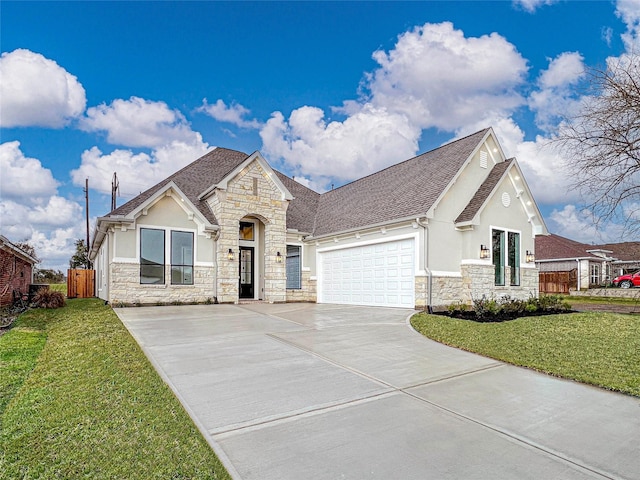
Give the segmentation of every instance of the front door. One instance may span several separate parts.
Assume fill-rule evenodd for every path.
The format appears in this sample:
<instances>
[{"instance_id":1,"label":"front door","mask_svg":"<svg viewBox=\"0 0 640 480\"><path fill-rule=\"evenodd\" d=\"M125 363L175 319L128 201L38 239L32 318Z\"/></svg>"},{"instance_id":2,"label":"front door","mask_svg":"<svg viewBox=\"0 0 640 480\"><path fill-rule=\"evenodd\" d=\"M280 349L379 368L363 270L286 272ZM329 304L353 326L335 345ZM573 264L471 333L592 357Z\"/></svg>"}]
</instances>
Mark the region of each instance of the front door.
<instances>
[{"instance_id":1,"label":"front door","mask_svg":"<svg viewBox=\"0 0 640 480\"><path fill-rule=\"evenodd\" d=\"M252 299L255 297L254 290L254 247L241 247L240 248L239 273L239 298Z\"/></svg>"}]
</instances>

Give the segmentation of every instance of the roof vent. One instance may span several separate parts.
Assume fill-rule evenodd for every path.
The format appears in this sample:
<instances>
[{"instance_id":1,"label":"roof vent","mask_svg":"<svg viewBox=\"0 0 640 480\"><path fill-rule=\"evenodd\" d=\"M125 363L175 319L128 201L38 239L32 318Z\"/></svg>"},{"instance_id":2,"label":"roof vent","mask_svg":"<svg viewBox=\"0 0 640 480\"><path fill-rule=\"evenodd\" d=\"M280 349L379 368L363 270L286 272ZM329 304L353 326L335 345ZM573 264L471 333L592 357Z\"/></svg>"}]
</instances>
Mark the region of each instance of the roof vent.
<instances>
[{"instance_id":1,"label":"roof vent","mask_svg":"<svg viewBox=\"0 0 640 480\"><path fill-rule=\"evenodd\" d=\"M511 202L511 198L508 192L504 192L502 195L502 203L504 207L509 207Z\"/></svg>"},{"instance_id":2,"label":"roof vent","mask_svg":"<svg viewBox=\"0 0 640 480\"><path fill-rule=\"evenodd\" d=\"M486 169L488 166L488 155L486 151L481 151L480 154L480 167Z\"/></svg>"}]
</instances>

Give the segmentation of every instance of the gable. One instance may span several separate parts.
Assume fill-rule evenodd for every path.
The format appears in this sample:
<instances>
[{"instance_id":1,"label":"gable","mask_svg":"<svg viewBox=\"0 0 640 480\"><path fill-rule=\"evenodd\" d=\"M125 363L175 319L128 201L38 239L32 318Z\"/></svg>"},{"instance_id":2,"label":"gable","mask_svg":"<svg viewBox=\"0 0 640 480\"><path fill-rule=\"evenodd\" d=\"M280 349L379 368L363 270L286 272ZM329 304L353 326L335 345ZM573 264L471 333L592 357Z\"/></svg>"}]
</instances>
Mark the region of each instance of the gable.
<instances>
[{"instance_id":1,"label":"gable","mask_svg":"<svg viewBox=\"0 0 640 480\"><path fill-rule=\"evenodd\" d=\"M198 195L198 200L204 200L210 197L217 190L228 190L230 182L237 182L246 175L250 170L254 169L255 178L263 178L266 182L271 184L280 194L280 200L292 200L293 196L284 185L271 167L262 156L259 152L255 152L225 175L216 183L209 186L208 188ZM244 194L254 190L253 186L249 187L246 185ZM256 197L261 195L257 194Z\"/></svg>"},{"instance_id":2,"label":"gable","mask_svg":"<svg viewBox=\"0 0 640 480\"><path fill-rule=\"evenodd\" d=\"M182 201L177 197L172 195L170 196L164 196L147 209L145 209L145 213L137 218L137 222L148 225L156 225L166 227L184 228L193 229L197 226L194 220L194 214L178 204Z\"/></svg>"},{"instance_id":3,"label":"gable","mask_svg":"<svg viewBox=\"0 0 640 480\"><path fill-rule=\"evenodd\" d=\"M516 202L526 216L527 221L532 224L534 235L544 235L548 233L544 221L519 167L515 158L495 164L483 182L455 221L456 228L463 229L480 224L480 216L490 203L501 203L506 207L510 206L512 202ZM496 199L497 194L501 197Z\"/></svg>"}]
</instances>

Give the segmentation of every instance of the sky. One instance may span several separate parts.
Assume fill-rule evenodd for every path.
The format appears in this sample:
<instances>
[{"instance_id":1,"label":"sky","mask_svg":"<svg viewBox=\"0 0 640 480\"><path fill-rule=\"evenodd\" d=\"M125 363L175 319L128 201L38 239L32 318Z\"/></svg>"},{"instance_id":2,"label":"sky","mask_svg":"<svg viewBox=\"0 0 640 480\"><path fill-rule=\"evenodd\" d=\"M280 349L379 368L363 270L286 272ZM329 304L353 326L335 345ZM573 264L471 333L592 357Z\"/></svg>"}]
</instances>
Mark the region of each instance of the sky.
<instances>
[{"instance_id":1,"label":"sky","mask_svg":"<svg viewBox=\"0 0 640 480\"><path fill-rule=\"evenodd\" d=\"M630 241L620 225L612 223L596 228L585 196L572 187L570 163L547 146L561 121L576 112L584 92L585 72L640 48L640 0L593 1L519 0L515 1L335 2L15 2L2 0L0 8L0 233L13 241L28 241L35 247L43 268L66 269L75 250L74 242L86 236L84 181L89 181L89 213L92 233L96 218L110 212L112 180L115 171L119 181L118 206L218 146L250 153L259 150L272 166L318 192L328 190L487 127L493 127L508 157L516 156L550 231L586 243Z\"/></svg>"}]
</instances>

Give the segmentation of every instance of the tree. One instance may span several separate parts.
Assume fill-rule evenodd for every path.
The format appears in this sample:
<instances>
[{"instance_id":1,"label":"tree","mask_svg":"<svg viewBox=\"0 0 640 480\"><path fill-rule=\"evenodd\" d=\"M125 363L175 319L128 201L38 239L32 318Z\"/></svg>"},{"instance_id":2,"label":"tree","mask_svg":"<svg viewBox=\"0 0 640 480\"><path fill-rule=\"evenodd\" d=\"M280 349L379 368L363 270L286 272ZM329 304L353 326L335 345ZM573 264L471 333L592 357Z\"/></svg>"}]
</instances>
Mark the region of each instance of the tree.
<instances>
[{"instance_id":1,"label":"tree","mask_svg":"<svg viewBox=\"0 0 640 480\"><path fill-rule=\"evenodd\" d=\"M606 68L587 70L588 81L587 92L577 113L562 124L554 141L558 144L563 155L568 161L568 168L575 181L574 185L587 199L587 206L593 213L596 224L611 220L622 220L627 232L636 233L640 231L640 57L635 54L629 54L608 62Z\"/></svg>"},{"instance_id":2,"label":"tree","mask_svg":"<svg viewBox=\"0 0 640 480\"><path fill-rule=\"evenodd\" d=\"M51 283L58 284L64 282L64 274L61 270L45 269L35 269L34 272L34 283Z\"/></svg>"},{"instance_id":3,"label":"tree","mask_svg":"<svg viewBox=\"0 0 640 480\"><path fill-rule=\"evenodd\" d=\"M20 242L16 242L13 244L30 256L37 260L38 259L35 248L29 243L25 239L25 241Z\"/></svg>"},{"instance_id":4,"label":"tree","mask_svg":"<svg viewBox=\"0 0 640 480\"><path fill-rule=\"evenodd\" d=\"M90 261L88 257L88 250L86 245L84 239L77 239L75 243L76 250L70 261L70 269L85 268L90 268Z\"/></svg>"}]
</instances>

